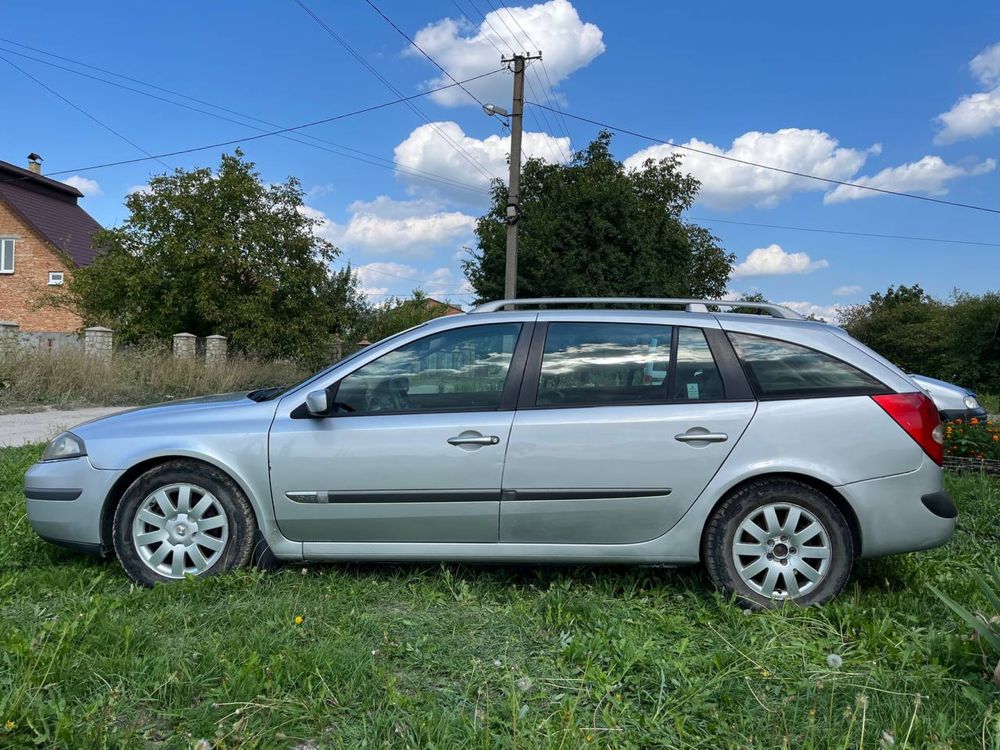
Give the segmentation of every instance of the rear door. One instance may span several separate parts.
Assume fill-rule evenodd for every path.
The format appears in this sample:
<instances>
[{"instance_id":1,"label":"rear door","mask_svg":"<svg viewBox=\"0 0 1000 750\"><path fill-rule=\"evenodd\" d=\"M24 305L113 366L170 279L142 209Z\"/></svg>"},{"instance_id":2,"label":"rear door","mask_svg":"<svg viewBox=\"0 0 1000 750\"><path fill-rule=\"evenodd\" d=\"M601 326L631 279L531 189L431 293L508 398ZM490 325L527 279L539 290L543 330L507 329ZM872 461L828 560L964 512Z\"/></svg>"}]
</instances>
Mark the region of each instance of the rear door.
<instances>
[{"instance_id":1,"label":"rear door","mask_svg":"<svg viewBox=\"0 0 1000 750\"><path fill-rule=\"evenodd\" d=\"M696 327L690 314L608 317L542 313L536 326L506 458L500 516L500 542L623 544L650 540L668 531L695 500L729 454L754 414L756 403L732 349L713 316L698 316Z\"/></svg>"}]
</instances>

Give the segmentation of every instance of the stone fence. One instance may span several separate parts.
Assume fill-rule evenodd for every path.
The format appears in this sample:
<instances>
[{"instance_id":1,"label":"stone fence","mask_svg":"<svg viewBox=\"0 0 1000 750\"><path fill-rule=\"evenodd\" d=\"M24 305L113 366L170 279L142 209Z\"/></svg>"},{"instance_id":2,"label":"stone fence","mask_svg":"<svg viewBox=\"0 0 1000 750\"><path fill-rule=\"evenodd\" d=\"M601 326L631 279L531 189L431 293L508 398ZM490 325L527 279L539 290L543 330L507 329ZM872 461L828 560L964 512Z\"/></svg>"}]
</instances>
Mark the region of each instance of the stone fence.
<instances>
[{"instance_id":1,"label":"stone fence","mask_svg":"<svg viewBox=\"0 0 1000 750\"><path fill-rule=\"evenodd\" d=\"M0 357L24 350L39 350L58 351L62 349L82 349L87 356L104 359L110 358L114 352L114 333L111 329L99 326L87 328L80 334L21 332L17 323L0 321ZM224 364L228 356L228 338L217 334L206 337L201 347L198 337L191 333L181 332L173 336L172 350L175 358L200 359L203 354L206 365L213 366Z\"/></svg>"}]
</instances>

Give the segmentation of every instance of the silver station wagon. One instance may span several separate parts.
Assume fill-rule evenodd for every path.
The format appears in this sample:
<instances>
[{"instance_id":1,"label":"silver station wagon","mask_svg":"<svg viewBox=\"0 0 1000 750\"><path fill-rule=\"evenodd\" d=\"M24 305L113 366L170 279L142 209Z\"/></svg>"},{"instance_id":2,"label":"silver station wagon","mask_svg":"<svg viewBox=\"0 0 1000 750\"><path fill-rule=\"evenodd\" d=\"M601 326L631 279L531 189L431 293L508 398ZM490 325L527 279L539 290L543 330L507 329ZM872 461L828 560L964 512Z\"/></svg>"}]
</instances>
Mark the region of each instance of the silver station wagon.
<instances>
[{"instance_id":1,"label":"silver station wagon","mask_svg":"<svg viewBox=\"0 0 1000 750\"><path fill-rule=\"evenodd\" d=\"M804 319L789 309L764 303L628 298L506 300L482 305L465 314L439 318L374 344L294 387L194 399L125 412L84 424L55 438L24 478L28 517L37 534L54 543L101 554L115 553L130 578L144 585L228 571L262 558L290 561L491 561L681 565L702 562L717 585L746 605L765 606L785 599L808 605L831 599L846 585L854 559L924 549L944 543L954 532L957 510L942 486L942 440L937 408L905 373L834 326ZM736 307L766 313L715 312Z\"/></svg>"}]
</instances>

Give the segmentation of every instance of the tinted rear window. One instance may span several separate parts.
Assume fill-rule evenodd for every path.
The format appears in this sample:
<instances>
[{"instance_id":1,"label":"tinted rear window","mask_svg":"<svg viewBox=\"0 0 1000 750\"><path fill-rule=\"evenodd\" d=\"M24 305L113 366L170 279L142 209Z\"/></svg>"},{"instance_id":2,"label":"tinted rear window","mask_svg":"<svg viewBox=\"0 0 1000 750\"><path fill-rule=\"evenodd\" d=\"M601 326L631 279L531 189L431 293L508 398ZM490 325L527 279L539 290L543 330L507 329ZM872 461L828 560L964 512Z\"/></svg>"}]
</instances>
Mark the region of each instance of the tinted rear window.
<instances>
[{"instance_id":1,"label":"tinted rear window","mask_svg":"<svg viewBox=\"0 0 1000 750\"><path fill-rule=\"evenodd\" d=\"M729 337L758 395L762 397L783 398L848 395L864 395L887 392L886 386L874 377L844 362L821 352L785 341L747 334L729 332Z\"/></svg>"}]
</instances>

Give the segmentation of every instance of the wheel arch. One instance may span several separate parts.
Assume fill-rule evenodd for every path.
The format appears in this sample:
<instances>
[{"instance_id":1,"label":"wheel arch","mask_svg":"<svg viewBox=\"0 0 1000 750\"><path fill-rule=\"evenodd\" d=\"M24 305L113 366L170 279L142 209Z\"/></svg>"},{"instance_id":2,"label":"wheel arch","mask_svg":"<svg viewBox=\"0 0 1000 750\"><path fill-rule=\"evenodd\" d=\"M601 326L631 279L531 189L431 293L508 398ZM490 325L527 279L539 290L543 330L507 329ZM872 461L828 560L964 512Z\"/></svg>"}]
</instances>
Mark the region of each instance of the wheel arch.
<instances>
[{"instance_id":1,"label":"wheel arch","mask_svg":"<svg viewBox=\"0 0 1000 750\"><path fill-rule=\"evenodd\" d=\"M727 489L716 501L706 516L706 521L703 525L699 542L699 551L702 547L709 525L708 521L725 501L734 494L746 487L755 483L775 479L788 479L798 481L809 486L825 495L842 514L846 520L852 536L855 557L859 557L862 547L862 534L859 520L853 508L844 496L832 485L822 480L807 474L791 471L781 471L758 474L743 479Z\"/></svg>"},{"instance_id":2,"label":"wheel arch","mask_svg":"<svg viewBox=\"0 0 1000 750\"><path fill-rule=\"evenodd\" d=\"M113 552L112 531L114 515L127 489L142 475L155 467L174 461L183 461L208 466L224 473L232 480L248 500L259 529L265 520L253 495L239 478L225 466L201 456L195 456L176 453L145 458L130 466L114 483L106 496L101 510L100 529L100 541L102 553L106 555Z\"/></svg>"}]
</instances>

